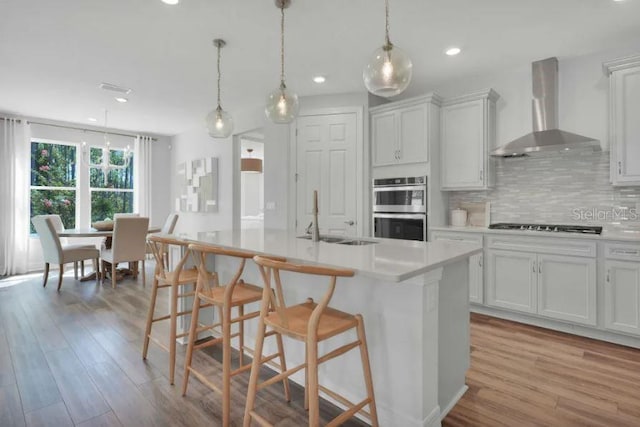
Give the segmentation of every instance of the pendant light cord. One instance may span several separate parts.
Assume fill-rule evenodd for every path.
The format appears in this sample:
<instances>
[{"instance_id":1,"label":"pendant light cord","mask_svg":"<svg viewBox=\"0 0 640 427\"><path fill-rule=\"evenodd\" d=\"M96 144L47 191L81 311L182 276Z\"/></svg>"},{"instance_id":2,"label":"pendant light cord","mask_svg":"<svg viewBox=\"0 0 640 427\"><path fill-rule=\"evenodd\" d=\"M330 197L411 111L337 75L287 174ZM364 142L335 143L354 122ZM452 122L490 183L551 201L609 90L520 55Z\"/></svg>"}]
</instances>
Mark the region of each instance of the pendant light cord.
<instances>
[{"instance_id":1,"label":"pendant light cord","mask_svg":"<svg viewBox=\"0 0 640 427\"><path fill-rule=\"evenodd\" d=\"M286 88L285 84L284 57L285 40L284 37L285 16L284 11L284 0L281 0L281 44L281 90Z\"/></svg>"},{"instance_id":2,"label":"pendant light cord","mask_svg":"<svg viewBox=\"0 0 640 427\"><path fill-rule=\"evenodd\" d=\"M220 44L218 44L217 49L217 99L218 109L221 109L221 94L220 96L221 88L220 90L221 84L221 70L220 66L221 56L221 48Z\"/></svg>"},{"instance_id":3,"label":"pendant light cord","mask_svg":"<svg viewBox=\"0 0 640 427\"><path fill-rule=\"evenodd\" d=\"M385 46L389 49L392 45L389 34L390 30L389 29L389 0L385 0Z\"/></svg>"}]
</instances>

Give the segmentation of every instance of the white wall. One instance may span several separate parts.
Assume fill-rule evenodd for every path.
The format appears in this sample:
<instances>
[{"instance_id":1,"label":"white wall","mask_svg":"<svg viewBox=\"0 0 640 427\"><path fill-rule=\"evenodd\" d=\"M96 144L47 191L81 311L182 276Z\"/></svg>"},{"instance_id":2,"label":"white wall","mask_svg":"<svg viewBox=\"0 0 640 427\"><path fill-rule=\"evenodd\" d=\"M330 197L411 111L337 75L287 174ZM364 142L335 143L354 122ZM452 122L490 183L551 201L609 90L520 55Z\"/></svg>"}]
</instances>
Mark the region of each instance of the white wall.
<instances>
[{"instance_id":1,"label":"white wall","mask_svg":"<svg viewBox=\"0 0 640 427\"><path fill-rule=\"evenodd\" d=\"M182 232L229 229L233 228L234 204L234 191L233 182L235 173L239 174L240 151L239 147L234 147L233 136L226 139L215 139L210 137L204 125L204 117L207 113L203 111L203 126L171 137L170 172L171 192L171 206L175 206L175 200L179 192L178 183L176 177L176 168L179 163L201 158L218 157L218 213L203 213L181 212L175 232ZM234 134L242 133L264 126L265 116L262 108L255 108L247 111L231 112L234 120ZM237 194L237 205L239 210L240 194ZM238 193L240 186L238 182ZM235 214L239 215L239 211Z\"/></svg>"}]
</instances>

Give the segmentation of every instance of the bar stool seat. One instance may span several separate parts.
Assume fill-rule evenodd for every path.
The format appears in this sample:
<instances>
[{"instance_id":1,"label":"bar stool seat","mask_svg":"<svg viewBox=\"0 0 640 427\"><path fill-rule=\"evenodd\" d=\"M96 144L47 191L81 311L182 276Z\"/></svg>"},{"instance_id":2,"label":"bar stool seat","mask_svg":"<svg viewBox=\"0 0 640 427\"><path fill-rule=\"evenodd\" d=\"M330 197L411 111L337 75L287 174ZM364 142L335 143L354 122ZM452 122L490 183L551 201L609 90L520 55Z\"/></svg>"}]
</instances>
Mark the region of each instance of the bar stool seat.
<instances>
[{"instance_id":1,"label":"bar stool seat","mask_svg":"<svg viewBox=\"0 0 640 427\"><path fill-rule=\"evenodd\" d=\"M166 271L163 277L159 277L159 280L164 284L157 286L160 288L166 287L170 287L172 282L178 285L189 284L194 284L197 280L199 272L196 267L188 269L179 271L180 272L172 271ZM177 280L173 280L176 278L177 273Z\"/></svg>"},{"instance_id":2,"label":"bar stool seat","mask_svg":"<svg viewBox=\"0 0 640 427\"><path fill-rule=\"evenodd\" d=\"M308 302L286 308L284 312L288 322L286 327L279 313L273 312L265 318L265 324L282 334L301 340L306 340L308 333L308 325L313 311L317 306L315 302L308 301ZM320 318L317 332L318 342L342 333L353 328L357 327L358 323L356 317L350 314L328 307L324 309Z\"/></svg>"},{"instance_id":3,"label":"bar stool seat","mask_svg":"<svg viewBox=\"0 0 640 427\"><path fill-rule=\"evenodd\" d=\"M235 285L231 297L230 305L233 307L260 301L262 297L262 288L252 284L244 283L243 281L239 281L239 283ZM225 301L225 293L227 289L227 286L217 286L219 287L214 287L209 290L201 290L199 294L200 298L215 305L222 305Z\"/></svg>"}]
</instances>

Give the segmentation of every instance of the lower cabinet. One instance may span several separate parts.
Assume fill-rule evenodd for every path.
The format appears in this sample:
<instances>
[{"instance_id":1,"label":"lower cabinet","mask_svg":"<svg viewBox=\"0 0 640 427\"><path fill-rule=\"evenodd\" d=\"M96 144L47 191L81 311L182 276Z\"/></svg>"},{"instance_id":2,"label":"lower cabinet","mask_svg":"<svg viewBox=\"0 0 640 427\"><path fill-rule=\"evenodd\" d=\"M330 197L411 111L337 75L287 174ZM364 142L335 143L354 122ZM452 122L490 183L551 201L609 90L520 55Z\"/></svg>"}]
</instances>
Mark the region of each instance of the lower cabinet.
<instances>
[{"instance_id":1,"label":"lower cabinet","mask_svg":"<svg viewBox=\"0 0 640 427\"><path fill-rule=\"evenodd\" d=\"M524 312L587 325L596 325L597 307L596 294L597 290L596 267L596 259L580 257L501 250L488 250L488 305Z\"/></svg>"},{"instance_id":2,"label":"lower cabinet","mask_svg":"<svg viewBox=\"0 0 640 427\"><path fill-rule=\"evenodd\" d=\"M523 252L496 250L488 250L488 271L487 304L491 306L500 307L530 313L537 313L537 285L536 254Z\"/></svg>"},{"instance_id":3,"label":"lower cabinet","mask_svg":"<svg viewBox=\"0 0 640 427\"><path fill-rule=\"evenodd\" d=\"M636 262L607 260L605 263L605 290L604 294L605 304L605 328L613 330L633 334L640 335L640 263Z\"/></svg>"},{"instance_id":4,"label":"lower cabinet","mask_svg":"<svg viewBox=\"0 0 640 427\"><path fill-rule=\"evenodd\" d=\"M538 314L557 319L595 326L597 322L597 295L596 259L578 257L554 255L538 255L537 263L538 267Z\"/></svg>"}]
</instances>

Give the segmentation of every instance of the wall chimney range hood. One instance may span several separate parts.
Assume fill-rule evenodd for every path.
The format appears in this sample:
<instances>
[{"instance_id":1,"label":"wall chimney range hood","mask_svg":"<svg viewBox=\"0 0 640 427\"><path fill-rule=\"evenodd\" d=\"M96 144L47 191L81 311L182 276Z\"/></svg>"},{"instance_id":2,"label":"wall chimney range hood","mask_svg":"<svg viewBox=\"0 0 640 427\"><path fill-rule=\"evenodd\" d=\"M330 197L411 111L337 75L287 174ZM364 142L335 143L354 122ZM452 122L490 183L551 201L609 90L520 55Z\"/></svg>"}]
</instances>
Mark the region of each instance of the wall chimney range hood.
<instances>
[{"instance_id":1,"label":"wall chimney range hood","mask_svg":"<svg viewBox=\"0 0 640 427\"><path fill-rule=\"evenodd\" d=\"M554 57L532 63L533 93L532 110L533 128L532 132L492 151L491 155L497 157L519 157L539 152L557 152L579 148L591 147L594 151L601 151L600 144L598 140L558 129L558 90L559 86L558 73L558 59Z\"/></svg>"}]
</instances>

